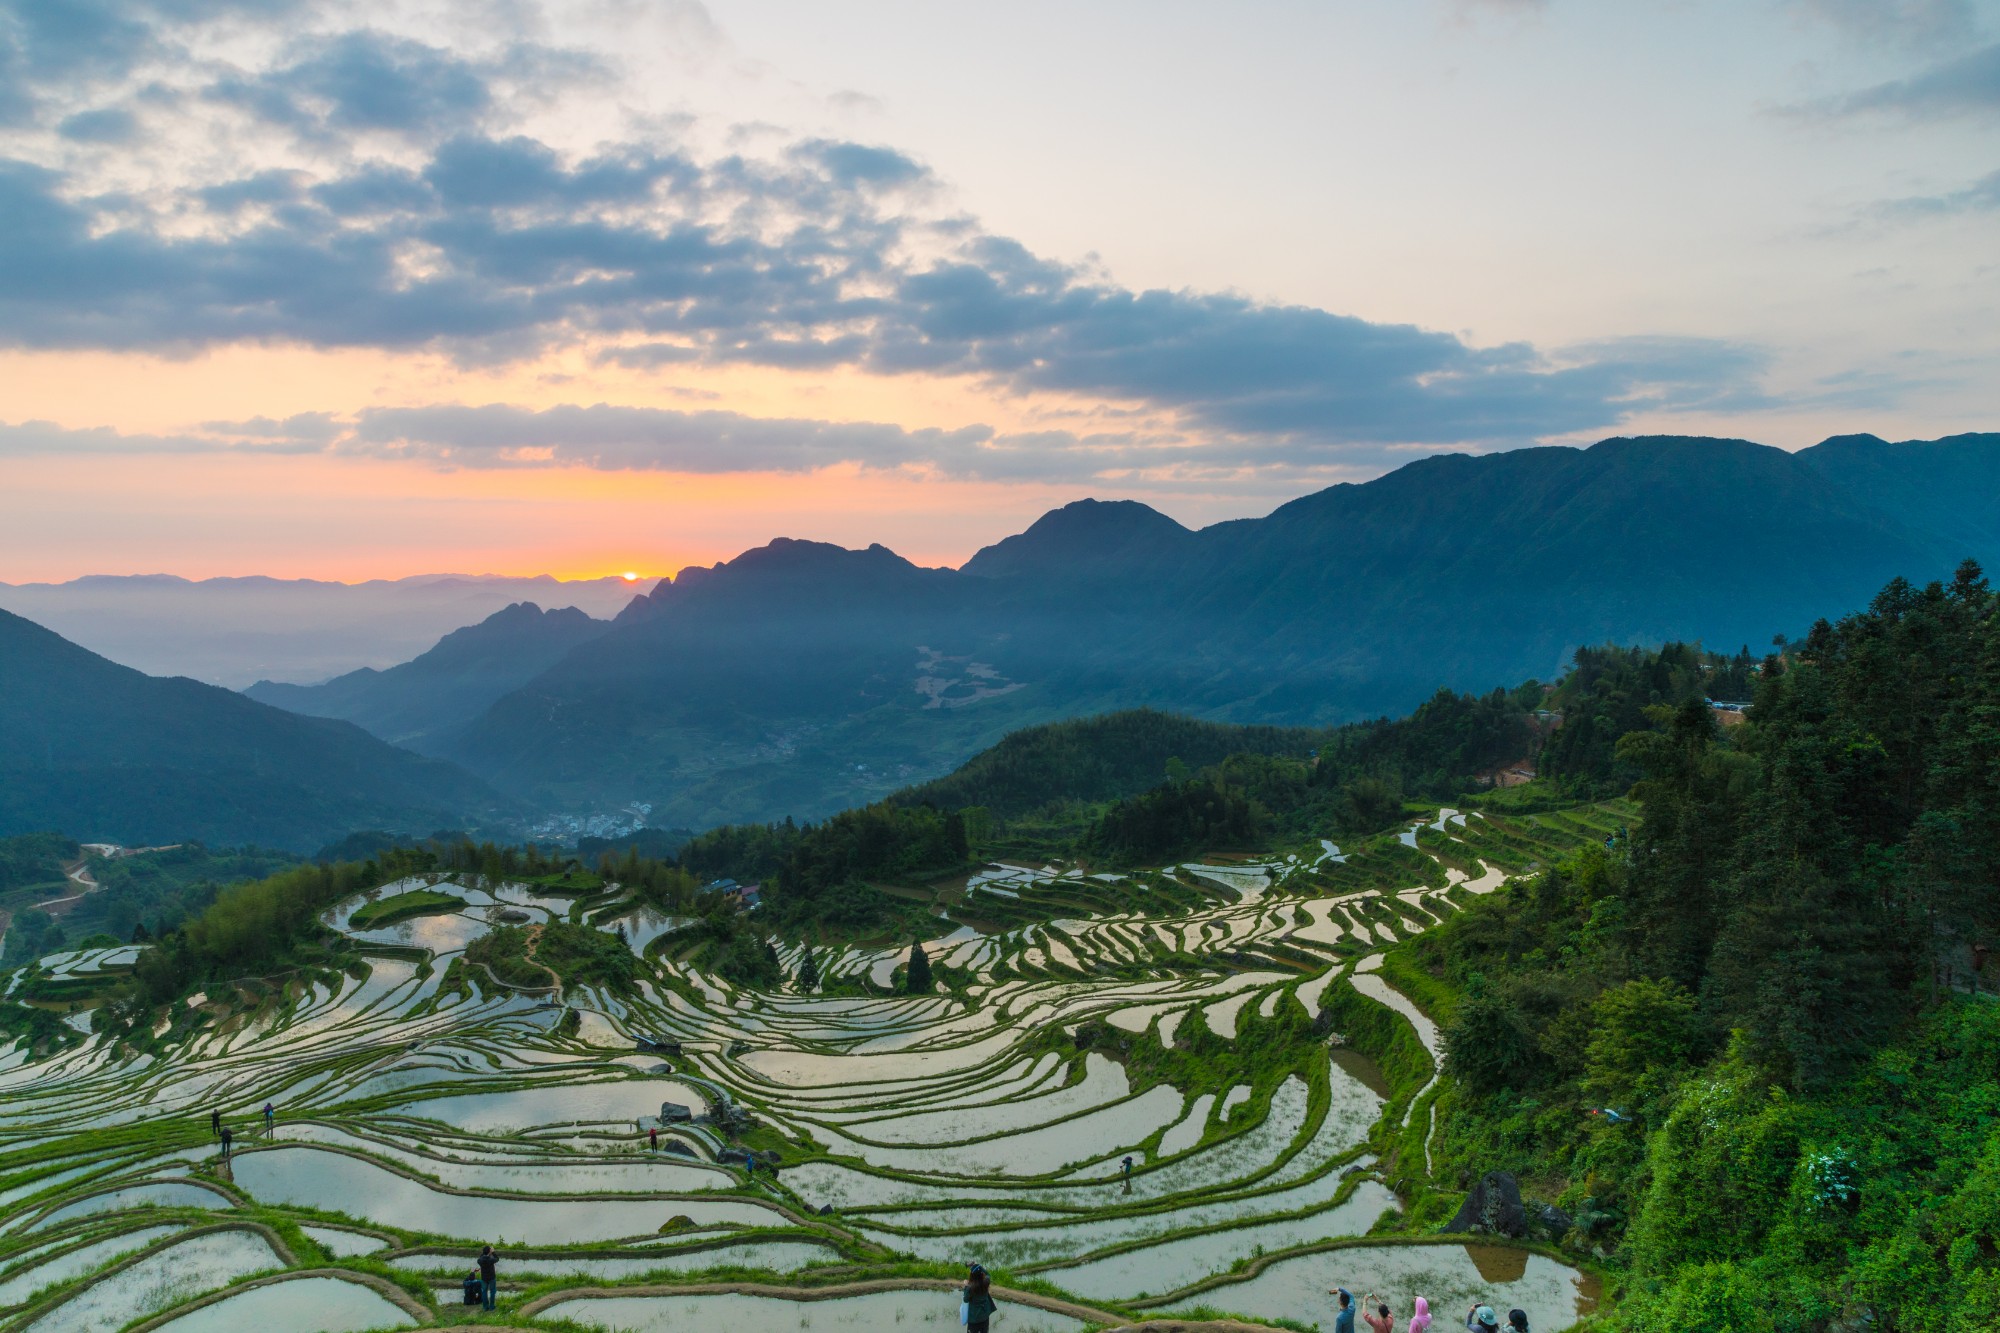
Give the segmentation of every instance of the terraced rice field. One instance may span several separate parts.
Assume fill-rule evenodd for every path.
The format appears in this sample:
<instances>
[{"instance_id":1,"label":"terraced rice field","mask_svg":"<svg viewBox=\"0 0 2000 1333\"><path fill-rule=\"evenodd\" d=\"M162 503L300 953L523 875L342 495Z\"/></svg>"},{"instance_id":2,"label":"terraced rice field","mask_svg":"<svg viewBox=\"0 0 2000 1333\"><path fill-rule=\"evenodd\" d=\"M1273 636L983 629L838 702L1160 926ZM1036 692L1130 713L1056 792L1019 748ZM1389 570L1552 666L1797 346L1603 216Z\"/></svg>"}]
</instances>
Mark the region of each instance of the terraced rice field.
<instances>
[{"instance_id":1,"label":"terraced rice field","mask_svg":"<svg viewBox=\"0 0 2000 1333\"><path fill-rule=\"evenodd\" d=\"M1078 1330L1199 1307L1331 1325L1322 1292L1332 1282L1383 1292L1403 1310L1420 1291L1445 1315L1466 1291L1530 1307L1539 1330L1565 1328L1591 1300L1582 1275L1548 1258L1441 1243L1363 1243L1399 1207L1368 1152L1378 1126L1428 1113L1338 1044L1334 1003L1385 1005L1435 1054L1436 1026L1377 972L1382 949L1447 917L1466 899L1617 825L1622 811L1597 807L1550 817L1434 814L1366 845L1252 863L1197 863L1119 877L1061 866L992 866L965 886L961 912L927 948L953 987L924 997L880 993L908 951L851 947L818 954L827 993L745 991L674 956L670 922L636 913L616 895L539 897L527 886L407 880L339 905L326 922L341 931L360 906L417 890L455 894L464 905L353 932L368 961L348 974L259 981L195 999L192 1030L151 1052L87 1035L51 1056L0 1048L0 1330L364 1330L456 1323L458 1284L482 1241L501 1248L502 1304L511 1325L772 1330L957 1326L950 1266L976 1258L1040 1294L1004 1294L1012 1329ZM629 994L517 992L460 957L503 913L624 928L646 976ZM219 1111L236 1137L228 1162L209 1131ZM55 959L66 976L131 959ZM768 1154L746 1172L741 1134ZM662 1121L664 1102L697 1118ZM779 942L789 970L804 949Z\"/></svg>"}]
</instances>

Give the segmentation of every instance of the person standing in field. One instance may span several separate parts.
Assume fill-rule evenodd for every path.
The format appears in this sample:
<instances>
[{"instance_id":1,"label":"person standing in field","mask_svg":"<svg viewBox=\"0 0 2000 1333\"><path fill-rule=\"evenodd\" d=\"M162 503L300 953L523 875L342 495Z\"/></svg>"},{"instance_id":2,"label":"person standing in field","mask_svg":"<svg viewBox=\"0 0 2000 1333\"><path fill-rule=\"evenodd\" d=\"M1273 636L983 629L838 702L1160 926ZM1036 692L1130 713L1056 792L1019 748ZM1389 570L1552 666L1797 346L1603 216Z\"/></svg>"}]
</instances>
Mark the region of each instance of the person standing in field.
<instances>
[{"instance_id":1,"label":"person standing in field","mask_svg":"<svg viewBox=\"0 0 2000 1333\"><path fill-rule=\"evenodd\" d=\"M961 1293L964 1324L968 1333L989 1333L991 1321L998 1307L991 1294L990 1278L983 1266L974 1262L970 1265L968 1280Z\"/></svg>"},{"instance_id":2,"label":"person standing in field","mask_svg":"<svg viewBox=\"0 0 2000 1333\"><path fill-rule=\"evenodd\" d=\"M497 1301L497 1256L491 1244L483 1246L477 1261L480 1275L482 1294L482 1308L487 1311L495 1310Z\"/></svg>"}]
</instances>

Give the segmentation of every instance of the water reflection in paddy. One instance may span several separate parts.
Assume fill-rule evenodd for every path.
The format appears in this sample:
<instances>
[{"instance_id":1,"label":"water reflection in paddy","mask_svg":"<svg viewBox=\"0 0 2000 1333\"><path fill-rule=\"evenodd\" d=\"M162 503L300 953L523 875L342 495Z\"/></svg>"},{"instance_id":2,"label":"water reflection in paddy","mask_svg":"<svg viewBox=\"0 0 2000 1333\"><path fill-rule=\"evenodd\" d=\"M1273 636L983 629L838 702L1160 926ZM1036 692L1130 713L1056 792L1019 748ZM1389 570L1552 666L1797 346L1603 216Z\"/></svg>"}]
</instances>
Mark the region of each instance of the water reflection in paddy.
<instances>
[{"instance_id":1,"label":"water reflection in paddy","mask_svg":"<svg viewBox=\"0 0 2000 1333\"><path fill-rule=\"evenodd\" d=\"M769 1241L628 1258L507 1256L506 1271L512 1278L587 1276L609 1281L633 1278L654 1272L692 1272L725 1267L759 1268L786 1275L812 1265L839 1261L839 1252L830 1246L796 1241ZM391 1261L392 1266L410 1272L463 1275L470 1262L471 1249L461 1254L420 1254L400 1256Z\"/></svg>"},{"instance_id":2,"label":"water reflection in paddy","mask_svg":"<svg viewBox=\"0 0 2000 1333\"><path fill-rule=\"evenodd\" d=\"M740 1200L505 1199L449 1193L368 1162L318 1148L282 1148L245 1153L238 1158L235 1170L238 1185L261 1200L335 1211L376 1223L443 1235L537 1244L581 1243L653 1234L672 1217L683 1214L699 1225L784 1226L789 1221L775 1209Z\"/></svg>"},{"instance_id":3,"label":"water reflection in paddy","mask_svg":"<svg viewBox=\"0 0 2000 1333\"><path fill-rule=\"evenodd\" d=\"M876 1333L886 1329L933 1330L940 1333L959 1328L956 1291L896 1291L814 1301L793 1301L772 1297L737 1295L583 1298L559 1302L545 1310L546 1317L568 1319L588 1327L645 1333L678 1333L726 1328L733 1333L795 1333L830 1330ZM1002 1304L999 1325L1010 1333L1078 1333L1086 1326L1076 1320L1017 1304Z\"/></svg>"},{"instance_id":4,"label":"water reflection in paddy","mask_svg":"<svg viewBox=\"0 0 2000 1333\"><path fill-rule=\"evenodd\" d=\"M1332 1064L1367 1088L1381 1101L1386 1102L1394 1095L1387 1078L1376 1061L1351 1048L1335 1048L1331 1053Z\"/></svg>"},{"instance_id":5,"label":"water reflection in paddy","mask_svg":"<svg viewBox=\"0 0 2000 1333\"><path fill-rule=\"evenodd\" d=\"M88 1245L19 1271L0 1283L0 1308L21 1305L37 1290L90 1273L124 1255L133 1253L181 1229L173 1225L143 1228Z\"/></svg>"},{"instance_id":6,"label":"water reflection in paddy","mask_svg":"<svg viewBox=\"0 0 2000 1333\"><path fill-rule=\"evenodd\" d=\"M706 1098L692 1086L678 1080L645 1079L595 1083L578 1083L496 1092L462 1094L413 1102L396 1109L399 1113L443 1122L460 1129L483 1133L518 1131L544 1125L564 1125L578 1122L635 1121L641 1117L659 1115L663 1103L671 1102L687 1106L697 1115L706 1111Z\"/></svg>"},{"instance_id":7,"label":"water reflection in paddy","mask_svg":"<svg viewBox=\"0 0 2000 1333\"><path fill-rule=\"evenodd\" d=\"M1511 1308L1523 1308L1538 1333L1558 1333L1595 1308L1598 1293L1596 1281L1557 1260L1509 1247L1454 1244L1350 1247L1278 1261L1253 1278L1205 1290L1177 1309L1206 1306L1256 1318L1286 1318L1305 1323L1330 1322L1329 1286L1344 1286L1358 1296L1373 1292L1389 1304L1398 1326L1409 1319L1415 1295L1425 1296L1438 1323L1457 1328L1472 1305L1487 1304L1503 1315Z\"/></svg>"},{"instance_id":8,"label":"water reflection in paddy","mask_svg":"<svg viewBox=\"0 0 2000 1333\"><path fill-rule=\"evenodd\" d=\"M418 916L373 929L349 932L355 940L371 943L427 949L435 954L458 952L491 929L483 913L441 913Z\"/></svg>"},{"instance_id":9,"label":"water reflection in paddy","mask_svg":"<svg viewBox=\"0 0 2000 1333\"><path fill-rule=\"evenodd\" d=\"M262 1236L254 1232L233 1230L195 1236L173 1245L87 1287L29 1325L22 1333L95 1333L119 1327L143 1315L166 1309L253 1273L282 1267L282 1261Z\"/></svg>"},{"instance_id":10,"label":"water reflection in paddy","mask_svg":"<svg viewBox=\"0 0 2000 1333\"><path fill-rule=\"evenodd\" d=\"M84 1216L145 1206L220 1209L235 1208L234 1202L216 1191L190 1182L171 1181L136 1185L88 1197L57 1209L33 1223L27 1230L38 1231Z\"/></svg>"},{"instance_id":11,"label":"water reflection in paddy","mask_svg":"<svg viewBox=\"0 0 2000 1333\"><path fill-rule=\"evenodd\" d=\"M157 1333L235 1333L254 1328L260 1333L359 1333L363 1330L414 1328L418 1322L389 1300L364 1284L328 1277L306 1277L277 1282L235 1294L162 1324Z\"/></svg>"},{"instance_id":12,"label":"water reflection in paddy","mask_svg":"<svg viewBox=\"0 0 2000 1333\"><path fill-rule=\"evenodd\" d=\"M374 1141L326 1125L303 1125L290 1130L288 1139L350 1148L394 1161L453 1188L491 1190L505 1193L550 1194L609 1193L688 1193L732 1187L736 1175L724 1168L689 1161L664 1153L631 1154L626 1161L571 1160L560 1156L479 1155L465 1161L462 1155L449 1160Z\"/></svg>"},{"instance_id":13,"label":"water reflection in paddy","mask_svg":"<svg viewBox=\"0 0 2000 1333\"><path fill-rule=\"evenodd\" d=\"M1065 1289L1089 1299L1125 1299L1168 1292L1230 1268L1232 1264L1255 1253L1308 1244L1333 1236L1363 1236L1381 1213L1396 1204L1396 1196L1379 1182L1367 1180L1340 1206L1309 1216L1214 1230L1042 1274Z\"/></svg>"}]
</instances>

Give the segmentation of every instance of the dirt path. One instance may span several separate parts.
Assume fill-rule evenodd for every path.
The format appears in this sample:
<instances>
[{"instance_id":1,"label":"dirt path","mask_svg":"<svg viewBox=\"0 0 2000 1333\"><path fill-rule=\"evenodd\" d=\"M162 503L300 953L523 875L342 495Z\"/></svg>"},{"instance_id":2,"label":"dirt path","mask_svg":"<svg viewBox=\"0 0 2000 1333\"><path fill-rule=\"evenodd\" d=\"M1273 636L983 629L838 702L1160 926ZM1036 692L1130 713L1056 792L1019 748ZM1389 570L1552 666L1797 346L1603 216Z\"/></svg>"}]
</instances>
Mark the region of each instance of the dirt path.
<instances>
[{"instance_id":1,"label":"dirt path","mask_svg":"<svg viewBox=\"0 0 2000 1333\"><path fill-rule=\"evenodd\" d=\"M553 969L536 959L536 952L543 932L545 928L544 924L538 923L529 928L526 935L526 943L523 953L524 959L544 971L549 978L558 1000L562 999L562 979Z\"/></svg>"},{"instance_id":2,"label":"dirt path","mask_svg":"<svg viewBox=\"0 0 2000 1333\"><path fill-rule=\"evenodd\" d=\"M76 887L77 892L37 904L39 908L53 916L60 916L90 893L102 887L91 872L89 862L90 858L87 856L62 868L65 878Z\"/></svg>"}]
</instances>

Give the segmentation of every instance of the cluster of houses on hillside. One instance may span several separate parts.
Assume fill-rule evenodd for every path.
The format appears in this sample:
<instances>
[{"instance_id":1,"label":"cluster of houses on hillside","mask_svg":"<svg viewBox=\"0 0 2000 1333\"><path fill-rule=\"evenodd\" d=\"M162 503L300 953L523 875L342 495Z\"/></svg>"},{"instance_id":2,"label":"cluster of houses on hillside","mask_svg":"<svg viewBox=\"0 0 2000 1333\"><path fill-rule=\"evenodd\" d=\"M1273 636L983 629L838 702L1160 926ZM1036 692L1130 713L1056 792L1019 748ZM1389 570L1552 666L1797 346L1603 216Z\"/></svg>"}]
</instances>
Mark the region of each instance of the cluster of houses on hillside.
<instances>
[{"instance_id":1,"label":"cluster of houses on hillside","mask_svg":"<svg viewBox=\"0 0 2000 1333\"><path fill-rule=\"evenodd\" d=\"M732 899L738 907L747 910L757 907L761 904L761 885L757 883L740 884L734 879L724 878L712 881L705 886L708 891L720 893Z\"/></svg>"},{"instance_id":2,"label":"cluster of houses on hillside","mask_svg":"<svg viewBox=\"0 0 2000 1333\"><path fill-rule=\"evenodd\" d=\"M1711 698L1705 700L1708 707L1716 713L1718 722L1725 727L1739 725L1747 720L1747 714L1752 707L1752 703L1741 701L1721 701Z\"/></svg>"}]
</instances>

